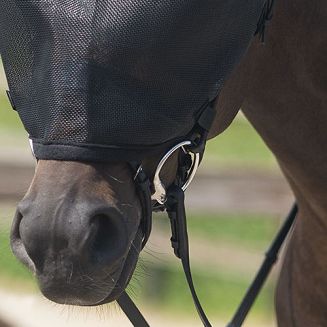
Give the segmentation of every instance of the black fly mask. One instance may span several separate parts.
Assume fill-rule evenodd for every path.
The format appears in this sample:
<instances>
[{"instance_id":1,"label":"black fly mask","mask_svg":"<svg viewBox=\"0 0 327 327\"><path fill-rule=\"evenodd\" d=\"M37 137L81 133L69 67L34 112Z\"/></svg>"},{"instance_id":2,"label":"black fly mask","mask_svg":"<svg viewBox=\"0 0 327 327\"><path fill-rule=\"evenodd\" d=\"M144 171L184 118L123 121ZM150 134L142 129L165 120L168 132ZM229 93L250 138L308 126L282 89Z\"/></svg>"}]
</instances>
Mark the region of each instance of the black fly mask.
<instances>
[{"instance_id":1,"label":"black fly mask","mask_svg":"<svg viewBox=\"0 0 327 327\"><path fill-rule=\"evenodd\" d=\"M8 80L12 102L33 142L36 156L41 159L108 161L141 159L157 149L166 149L189 134L208 104L218 95L228 75L244 53L255 32L265 0L61 0L1 0L0 19L0 51Z\"/></svg>"},{"instance_id":2,"label":"black fly mask","mask_svg":"<svg viewBox=\"0 0 327 327\"><path fill-rule=\"evenodd\" d=\"M135 183L140 195L143 212L143 247L147 241L151 231L151 212L156 209L166 209L172 225L172 246L177 257L181 259L186 278L195 304L204 326L211 326L203 311L194 289L190 268L184 197L184 191L193 177L202 156L207 135L215 115L212 104L219 94L227 78L246 50L255 32L264 35L265 21L271 19L273 0L0 0L0 50L10 90L8 94L13 107L17 110L31 140L37 159L92 161L128 161L135 173ZM160 179L160 170L171 154L179 150L179 166L175 182L166 190ZM248 294L230 326L240 326L246 315L269 269L265 268ZM117 301L136 327L144 327L148 325L125 291ZM147 156L166 153L159 164L152 184L148 179L140 164ZM288 232L282 231L282 236L277 239L278 247ZM288 230L296 214L296 206L289 220Z\"/></svg>"}]
</instances>

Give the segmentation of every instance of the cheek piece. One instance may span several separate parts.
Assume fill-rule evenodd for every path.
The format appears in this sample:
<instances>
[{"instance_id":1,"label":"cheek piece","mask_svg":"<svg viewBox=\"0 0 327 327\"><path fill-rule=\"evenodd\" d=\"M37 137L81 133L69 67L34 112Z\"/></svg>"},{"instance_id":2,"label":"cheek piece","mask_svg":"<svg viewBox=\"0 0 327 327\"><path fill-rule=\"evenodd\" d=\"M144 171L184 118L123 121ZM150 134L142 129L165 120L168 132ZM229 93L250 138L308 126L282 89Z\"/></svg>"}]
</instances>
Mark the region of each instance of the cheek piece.
<instances>
[{"instance_id":1,"label":"cheek piece","mask_svg":"<svg viewBox=\"0 0 327 327\"><path fill-rule=\"evenodd\" d=\"M264 41L266 22L272 18L273 0L174 0L136 0L127 1L105 0L94 1L58 0L8 0L1 2L0 21L0 52L10 89L7 93L13 109L17 111L30 138L30 145L36 159L51 160L105 162L129 162L143 210L141 226L143 233L142 249L147 244L151 231L153 211L166 210L171 223L171 243L175 254L181 261L194 303L204 326L212 326L202 308L193 284L190 265L186 215L184 201L184 192L193 179L204 153L207 136L215 116L214 103L229 75L246 51L255 33ZM271 246L261 267L228 327L241 326L255 299L277 258L278 252L292 225L297 212L295 204L288 217ZM149 325L125 290L117 301L134 326L145 327ZM165 163L175 151L179 157L177 175L172 185L166 187L159 176ZM154 180L150 181L140 163L149 156L162 157L155 173Z\"/></svg>"}]
</instances>

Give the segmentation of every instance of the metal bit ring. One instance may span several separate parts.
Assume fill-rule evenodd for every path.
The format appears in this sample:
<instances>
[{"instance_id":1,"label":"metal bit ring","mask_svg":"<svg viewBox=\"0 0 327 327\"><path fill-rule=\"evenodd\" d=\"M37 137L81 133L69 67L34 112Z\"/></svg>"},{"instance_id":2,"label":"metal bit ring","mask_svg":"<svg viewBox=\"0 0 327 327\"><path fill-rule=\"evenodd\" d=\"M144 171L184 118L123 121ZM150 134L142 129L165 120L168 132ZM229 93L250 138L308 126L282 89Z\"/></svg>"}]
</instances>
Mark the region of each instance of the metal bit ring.
<instances>
[{"instance_id":1,"label":"metal bit ring","mask_svg":"<svg viewBox=\"0 0 327 327\"><path fill-rule=\"evenodd\" d=\"M174 152L175 153L178 149L182 148L184 152L192 154L192 165L190 169L186 180L182 188L184 192L188 187L192 181L195 175L200 163L200 153L193 153L187 150L186 146L192 145L192 141L183 141L172 148L165 154L159 163L156 170L153 181L154 192L151 198L156 201L160 204L164 204L167 199L166 193L166 189L162 182L160 178L160 173L164 165Z\"/></svg>"}]
</instances>

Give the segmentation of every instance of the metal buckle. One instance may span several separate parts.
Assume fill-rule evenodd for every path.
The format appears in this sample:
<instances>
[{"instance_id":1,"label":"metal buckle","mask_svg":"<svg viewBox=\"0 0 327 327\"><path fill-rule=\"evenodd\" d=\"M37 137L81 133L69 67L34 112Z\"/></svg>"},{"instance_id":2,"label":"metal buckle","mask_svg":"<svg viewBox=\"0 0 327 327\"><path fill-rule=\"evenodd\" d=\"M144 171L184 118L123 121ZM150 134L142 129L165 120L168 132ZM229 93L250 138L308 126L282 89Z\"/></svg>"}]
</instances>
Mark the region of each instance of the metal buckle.
<instances>
[{"instance_id":1,"label":"metal buckle","mask_svg":"<svg viewBox=\"0 0 327 327\"><path fill-rule=\"evenodd\" d=\"M34 147L33 142L31 138L28 138L31 151L34 158L36 158L34 150Z\"/></svg>"},{"instance_id":2,"label":"metal buckle","mask_svg":"<svg viewBox=\"0 0 327 327\"><path fill-rule=\"evenodd\" d=\"M195 175L200 163L200 153L195 153L188 151L186 147L192 145L192 141L185 141L178 144L169 150L163 157L159 163L154 176L153 182L154 192L151 199L156 201L160 204L164 204L167 200L166 191L165 187L161 181L160 177L160 173L163 167L166 162L171 156L171 155L179 149L182 148L184 152L192 154L192 165L190 169L186 180L182 188L184 192L188 187L192 181Z\"/></svg>"},{"instance_id":3,"label":"metal buckle","mask_svg":"<svg viewBox=\"0 0 327 327\"><path fill-rule=\"evenodd\" d=\"M135 182L139 176L139 175L143 170L143 169L142 165L139 165L133 179Z\"/></svg>"}]
</instances>

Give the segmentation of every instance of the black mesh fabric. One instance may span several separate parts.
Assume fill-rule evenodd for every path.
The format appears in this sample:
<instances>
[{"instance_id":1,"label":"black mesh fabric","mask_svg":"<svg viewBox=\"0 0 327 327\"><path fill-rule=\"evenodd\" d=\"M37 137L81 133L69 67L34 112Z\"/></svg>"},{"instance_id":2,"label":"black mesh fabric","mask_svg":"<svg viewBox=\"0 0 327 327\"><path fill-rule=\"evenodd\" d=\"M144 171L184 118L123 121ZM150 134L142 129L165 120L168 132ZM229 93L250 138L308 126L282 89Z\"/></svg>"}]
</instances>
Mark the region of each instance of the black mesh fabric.
<instances>
[{"instance_id":1,"label":"black mesh fabric","mask_svg":"<svg viewBox=\"0 0 327 327\"><path fill-rule=\"evenodd\" d=\"M105 161L127 159L143 156L149 151L182 138L192 129L201 111L220 91L226 78L245 51L257 27L264 0L12 0L0 0L0 49L13 101L26 129L34 143L36 156L43 159L80 160L98 160Z\"/></svg>"}]
</instances>

